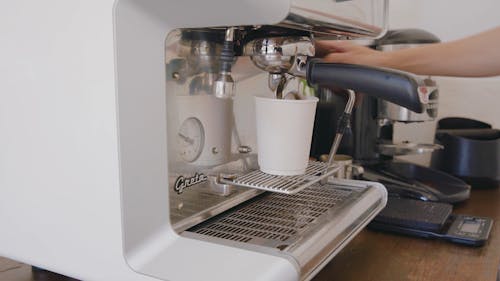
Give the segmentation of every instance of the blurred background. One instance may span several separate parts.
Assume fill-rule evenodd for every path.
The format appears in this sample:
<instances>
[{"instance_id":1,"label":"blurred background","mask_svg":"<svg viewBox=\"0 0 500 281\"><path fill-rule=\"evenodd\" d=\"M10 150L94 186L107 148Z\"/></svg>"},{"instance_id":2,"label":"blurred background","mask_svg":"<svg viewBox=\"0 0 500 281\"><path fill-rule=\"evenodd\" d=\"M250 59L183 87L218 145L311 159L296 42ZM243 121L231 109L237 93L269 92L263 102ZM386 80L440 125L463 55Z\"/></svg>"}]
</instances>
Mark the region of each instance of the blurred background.
<instances>
[{"instance_id":1,"label":"blurred background","mask_svg":"<svg viewBox=\"0 0 500 281\"><path fill-rule=\"evenodd\" d=\"M459 39L500 25L500 18L498 12L500 8L500 0L467 1L437 0L398 0L389 2L389 29L410 28L417 28L426 30L436 35L443 41L449 41ZM500 77L484 78L462 78L434 77L440 87L439 114L436 121L444 117L458 116L472 118L489 123L495 128L500 128ZM409 140L424 143L433 141L435 122L427 122L423 123L412 123L408 124L396 123L395 134L395 140ZM429 154L420 156L403 156L404 159L422 164L427 164L430 158Z\"/></svg>"}]
</instances>

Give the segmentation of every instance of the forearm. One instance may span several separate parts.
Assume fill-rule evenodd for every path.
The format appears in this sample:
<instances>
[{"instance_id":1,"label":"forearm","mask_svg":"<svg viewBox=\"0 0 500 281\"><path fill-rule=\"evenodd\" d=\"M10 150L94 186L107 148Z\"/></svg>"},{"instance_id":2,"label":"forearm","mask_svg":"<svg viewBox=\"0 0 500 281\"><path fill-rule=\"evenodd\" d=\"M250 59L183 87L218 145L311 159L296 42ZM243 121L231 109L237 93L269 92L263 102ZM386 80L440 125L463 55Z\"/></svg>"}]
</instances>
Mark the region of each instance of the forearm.
<instances>
[{"instance_id":1,"label":"forearm","mask_svg":"<svg viewBox=\"0 0 500 281\"><path fill-rule=\"evenodd\" d=\"M500 28L497 28L469 37L460 40L438 44L431 44L417 48L405 49L385 54L382 65L386 67L395 68L418 74L448 76L476 77L483 76L491 76L500 75Z\"/></svg>"}]
</instances>

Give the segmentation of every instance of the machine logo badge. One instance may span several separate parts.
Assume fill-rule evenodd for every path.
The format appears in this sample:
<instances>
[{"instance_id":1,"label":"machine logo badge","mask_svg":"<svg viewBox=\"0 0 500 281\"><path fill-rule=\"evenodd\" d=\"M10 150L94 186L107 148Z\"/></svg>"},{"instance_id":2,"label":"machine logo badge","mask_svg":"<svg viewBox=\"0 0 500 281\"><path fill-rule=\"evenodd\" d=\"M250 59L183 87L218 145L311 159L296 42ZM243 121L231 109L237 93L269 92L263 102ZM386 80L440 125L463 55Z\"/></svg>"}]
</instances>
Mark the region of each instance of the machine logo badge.
<instances>
[{"instance_id":1,"label":"machine logo badge","mask_svg":"<svg viewBox=\"0 0 500 281\"><path fill-rule=\"evenodd\" d=\"M208 177L202 173L194 173L196 174L192 177L186 177L182 176L182 175L177 178L174 185L174 189L176 193L181 194L184 190L185 189L194 185L204 182L208 180Z\"/></svg>"}]
</instances>

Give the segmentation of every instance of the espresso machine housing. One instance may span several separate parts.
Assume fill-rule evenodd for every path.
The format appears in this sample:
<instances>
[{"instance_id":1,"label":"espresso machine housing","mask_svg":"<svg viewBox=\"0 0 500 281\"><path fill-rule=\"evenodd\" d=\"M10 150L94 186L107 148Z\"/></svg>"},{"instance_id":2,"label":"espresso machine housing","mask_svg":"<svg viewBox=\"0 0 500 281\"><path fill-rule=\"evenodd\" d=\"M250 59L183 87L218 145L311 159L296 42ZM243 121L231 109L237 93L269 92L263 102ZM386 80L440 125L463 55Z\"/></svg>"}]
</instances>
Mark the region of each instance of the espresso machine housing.
<instances>
[{"instance_id":1,"label":"espresso machine housing","mask_svg":"<svg viewBox=\"0 0 500 281\"><path fill-rule=\"evenodd\" d=\"M0 235L0 255L83 280L309 280L334 257L386 204L386 191L380 183L335 179L329 176L334 171L320 163L311 163L311 174L297 178L263 178L264 186L249 183L257 172L253 101L256 89L263 85L267 95L284 93L306 81L311 85L332 86L330 76L338 77L333 84L368 92L386 85L366 78L382 75L392 82L382 97L418 111L424 111L428 99L419 80L408 74L346 65L330 65L310 59L314 56L313 39L377 38L385 32L387 0L325 1L321 0L235 1L92 0L82 1L15 1L0 5L0 24L4 41L0 55L5 75L0 78L0 113L0 130L5 137L0 138L0 220L3 226Z\"/></svg>"}]
</instances>

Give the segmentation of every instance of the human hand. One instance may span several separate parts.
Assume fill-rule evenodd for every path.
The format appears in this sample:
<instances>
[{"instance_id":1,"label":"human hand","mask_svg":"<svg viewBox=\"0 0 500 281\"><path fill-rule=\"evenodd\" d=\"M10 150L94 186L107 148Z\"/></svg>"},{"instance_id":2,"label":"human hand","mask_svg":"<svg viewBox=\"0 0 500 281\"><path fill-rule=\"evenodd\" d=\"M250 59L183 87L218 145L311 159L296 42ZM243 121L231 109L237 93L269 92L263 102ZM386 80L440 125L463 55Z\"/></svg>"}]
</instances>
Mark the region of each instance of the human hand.
<instances>
[{"instance_id":1,"label":"human hand","mask_svg":"<svg viewBox=\"0 0 500 281\"><path fill-rule=\"evenodd\" d=\"M354 44L347 41L339 41L330 40L326 41L315 41L316 56L323 58L324 61L328 62L339 63L354 64L383 67L386 66L386 53L374 50L364 46Z\"/></svg>"}]
</instances>

